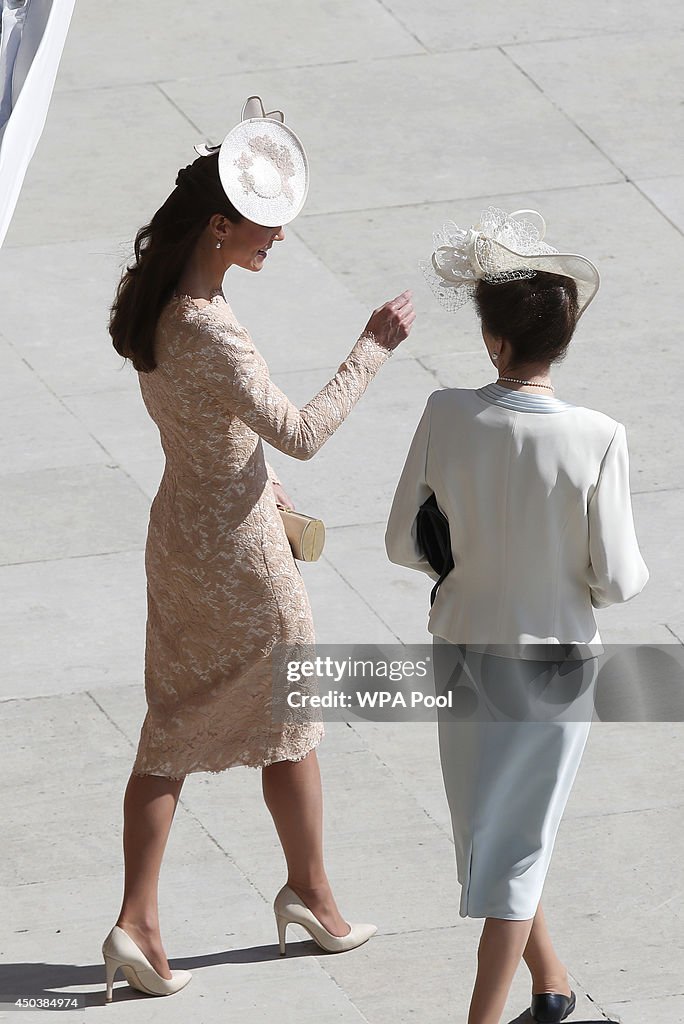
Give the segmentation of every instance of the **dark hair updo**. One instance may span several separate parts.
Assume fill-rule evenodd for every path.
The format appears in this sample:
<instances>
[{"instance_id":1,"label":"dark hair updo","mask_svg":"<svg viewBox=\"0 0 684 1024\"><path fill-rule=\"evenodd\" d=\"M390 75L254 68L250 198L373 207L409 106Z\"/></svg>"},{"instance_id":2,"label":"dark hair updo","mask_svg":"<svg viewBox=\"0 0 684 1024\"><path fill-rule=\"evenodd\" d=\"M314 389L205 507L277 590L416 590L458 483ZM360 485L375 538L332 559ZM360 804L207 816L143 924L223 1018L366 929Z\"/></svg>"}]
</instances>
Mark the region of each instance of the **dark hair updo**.
<instances>
[{"instance_id":1,"label":"dark hair updo","mask_svg":"<svg viewBox=\"0 0 684 1024\"><path fill-rule=\"evenodd\" d=\"M212 215L221 214L235 224L243 219L228 199L221 184L218 171L218 153L199 158L178 172L176 186L149 223L137 232L134 245L135 262L126 268L119 283L111 310L109 330L115 350L130 361L138 372L148 372L156 368L154 345L156 325L162 309L171 297L187 261Z\"/></svg>"},{"instance_id":2,"label":"dark hair updo","mask_svg":"<svg viewBox=\"0 0 684 1024\"><path fill-rule=\"evenodd\" d=\"M479 280L474 297L478 315L484 328L493 335L508 341L513 351L512 362L507 369L533 364L550 364L563 358L575 329L578 315L577 284L572 278L538 271L532 278L496 283Z\"/></svg>"}]
</instances>

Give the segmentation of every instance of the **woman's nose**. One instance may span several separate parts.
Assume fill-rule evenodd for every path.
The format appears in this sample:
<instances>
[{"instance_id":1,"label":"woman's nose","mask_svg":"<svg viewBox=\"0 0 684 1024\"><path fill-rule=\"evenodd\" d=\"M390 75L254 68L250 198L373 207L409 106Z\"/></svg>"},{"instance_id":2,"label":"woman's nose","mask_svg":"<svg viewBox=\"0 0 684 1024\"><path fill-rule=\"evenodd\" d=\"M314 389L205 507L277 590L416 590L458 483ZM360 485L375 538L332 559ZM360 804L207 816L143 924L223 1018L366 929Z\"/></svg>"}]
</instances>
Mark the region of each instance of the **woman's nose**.
<instances>
[{"instance_id":1,"label":"woman's nose","mask_svg":"<svg viewBox=\"0 0 684 1024\"><path fill-rule=\"evenodd\" d=\"M285 232L282 226L278 228L277 232L274 237L274 240L284 240L285 236Z\"/></svg>"}]
</instances>

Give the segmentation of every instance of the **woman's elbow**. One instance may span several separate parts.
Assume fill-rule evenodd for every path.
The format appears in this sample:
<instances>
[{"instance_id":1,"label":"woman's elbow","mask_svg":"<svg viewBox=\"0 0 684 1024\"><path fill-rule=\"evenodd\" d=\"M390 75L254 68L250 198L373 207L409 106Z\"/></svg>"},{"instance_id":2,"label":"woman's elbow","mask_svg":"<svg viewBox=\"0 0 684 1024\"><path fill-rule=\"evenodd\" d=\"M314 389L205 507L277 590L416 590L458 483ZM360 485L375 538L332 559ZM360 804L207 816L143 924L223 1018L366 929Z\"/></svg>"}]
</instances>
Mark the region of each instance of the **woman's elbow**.
<instances>
[{"instance_id":1,"label":"woman's elbow","mask_svg":"<svg viewBox=\"0 0 684 1024\"><path fill-rule=\"evenodd\" d=\"M308 446L302 446L304 447L299 447L288 453L300 461L310 461L317 452L319 448L312 448Z\"/></svg>"},{"instance_id":2,"label":"woman's elbow","mask_svg":"<svg viewBox=\"0 0 684 1024\"><path fill-rule=\"evenodd\" d=\"M302 435L292 439L290 442L282 446L280 449L290 456L300 461L309 461L319 451L323 444L325 439L318 438L311 436Z\"/></svg>"}]
</instances>

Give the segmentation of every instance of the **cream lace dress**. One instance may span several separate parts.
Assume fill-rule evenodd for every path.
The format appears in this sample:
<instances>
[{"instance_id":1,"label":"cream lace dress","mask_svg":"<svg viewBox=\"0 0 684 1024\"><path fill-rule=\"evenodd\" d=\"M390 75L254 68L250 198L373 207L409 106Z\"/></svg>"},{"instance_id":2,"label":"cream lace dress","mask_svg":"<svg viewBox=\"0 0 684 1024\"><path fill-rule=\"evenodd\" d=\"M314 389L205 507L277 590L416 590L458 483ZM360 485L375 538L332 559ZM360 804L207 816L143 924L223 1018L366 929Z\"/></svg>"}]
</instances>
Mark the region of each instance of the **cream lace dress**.
<instances>
[{"instance_id":1,"label":"cream lace dress","mask_svg":"<svg viewBox=\"0 0 684 1024\"><path fill-rule=\"evenodd\" d=\"M238 322L221 292L200 308L188 296L174 296L161 313L156 334L156 370L138 375L143 400L158 428L167 462L151 508L145 555L148 608L145 657L145 688L148 707L140 735L133 773L179 778L197 771L218 772L240 764L259 768L276 761L302 759L325 735L322 721L274 722L271 703L273 682L271 651L277 643L314 643L313 620L305 586L286 537L271 482L275 478L264 458L262 440L298 459L310 459L342 423L391 352L363 333L331 381L305 406L299 410L271 380L268 368L246 329Z\"/></svg>"}]
</instances>

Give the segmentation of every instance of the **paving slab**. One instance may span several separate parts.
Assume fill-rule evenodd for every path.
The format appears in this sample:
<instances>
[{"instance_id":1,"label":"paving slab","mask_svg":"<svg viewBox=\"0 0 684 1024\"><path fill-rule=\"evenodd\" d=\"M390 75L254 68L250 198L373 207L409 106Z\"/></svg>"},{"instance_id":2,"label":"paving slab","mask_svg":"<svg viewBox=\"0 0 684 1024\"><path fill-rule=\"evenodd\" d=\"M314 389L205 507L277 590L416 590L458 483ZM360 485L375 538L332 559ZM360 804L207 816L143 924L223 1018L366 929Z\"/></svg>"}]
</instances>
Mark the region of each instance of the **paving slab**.
<instances>
[{"instance_id":1,"label":"paving slab","mask_svg":"<svg viewBox=\"0 0 684 1024\"><path fill-rule=\"evenodd\" d=\"M119 553L34 561L0 567L0 621L3 633L15 639L5 652L1 691L2 699L18 699L84 691L108 684L142 686L146 603L143 552L137 549Z\"/></svg>"},{"instance_id":2,"label":"paving slab","mask_svg":"<svg viewBox=\"0 0 684 1024\"><path fill-rule=\"evenodd\" d=\"M678 747L684 737L684 725L680 722L594 722L591 727L584 754L563 819L568 825L578 819L622 813L681 807L684 778L684 763ZM662 777L671 779L672 785L662 786Z\"/></svg>"},{"instance_id":3,"label":"paving slab","mask_svg":"<svg viewBox=\"0 0 684 1024\"><path fill-rule=\"evenodd\" d=\"M0 397L3 403L19 397L37 402L44 398L47 390L44 384L36 375L32 368L4 337L0 334L0 358L2 359L3 373L0 379Z\"/></svg>"},{"instance_id":4,"label":"paving slab","mask_svg":"<svg viewBox=\"0 0 684 1024\"><path fill-rule=\"evenodd\" d=\"M450 839L452 838L450 815L442 779L436 722L399 722L355 721L350 724L354 733L364 741L384 768L389 771L411 797L417 802L431 822Z\"/></svg>"},{"instance_id":5,"label":"paving slab","mask_svg":"<svg viewBox=\"0 0 684 1024\"><path fill-rule=\"evenodd\" d=\"M0 559L4 564L57 559L138 549L144 544L149 512L148 502L139 489L116 465L102 462L3 475L0 502L4 528L0 543Z\"/></svg>"},{"instance_id":6,"label":"paving slab","mask_svg":"<svg viewBox=\"0 0 684 1024\"><path fill-rule=\"evenodd\" d=\"M274 0L265 0L256 7L245 5L227 12L221 0L211 0L202 7L201 16L179 0L141 6L133 0L124 0L104 18L96 0L82 0L75 9L56 87L58 91L94 89L144 82L222 74L233 74L258 68L298 67L313 64L328 65L343 61L386 57L398 54L424 52L422 45L380 4L353 0L343 6L299 0L286 6ZM238 119L241 102L228 115ZM112 39L125 41L124 45L112 47Z\"/></svg>"},{"instance_id":7,"label":"paving slab","mask_svg":"<svg viewBox=\"0 0 684 1024\"><path fill-rule=\"evenodd\" d=\"M432 637L426 628L430 608L429 596L434 583L427 574L418 573L401 566L390 563L385 553L384 540L387 516L391 499L386 504L386 514L379 522L346 528L342 531L331 531L338 544L331 547L328 557L341 577L382 617L396 638L395 643L432 644Z\"/></svg>"},{"instance_id":8,"label":"paving slab","mask_svg":"<svg viewBox=\"0 0 684 1024\"><path fill-rule=\"evenodd\" d=\"M18 393L5 399L5 412L14 425L11 435L6 434L0 438L0 459L3 475L14 473L48 471L59 468L77 467L84 463L107 463L108 454L97 441L74 416L69 408L45 388L42 393L29 395Z\"/></svg>"},{"instance_id":9,"label":"paving slab","mask_svg":"<svg viewBox=\"0 0 684 1024\"><path fill-rule=\"evenodd\" d=\"M0 251L0 274L5 286L3 301L2 334L6 344L34 378L56 395L88 394L92 390L129 387L136 376L129 364L125 364L114 350L107 329L109 311L121 270L130 254L128 244L117 239L88 238L84 241L5 247ZM27 299L25 282L37 273L40 277L40 298Z\"/></svg>"},{"instance_id":10,"label":"paving slab","mask_svg":"<svg viewBox=\"0 0 684 1024\"><path fill-rule=\"evenodd\" d=\"M598 8L589 0L577 0L571 5L544 6L533 0L522 0L514 5L503 6L495 0L486 0L476 5L460 7L457 13L447 0L435 0L429 4L417 5L407 0L388 0L387 7L430 51L452 51L525 42L545 42L589 36L596 37L619 34L641 34L644 28L643 6L636 0L624 0L618 5L605 4ZM680 5L672 0L665 0L650 12L648 28L669 31L684 27Z\"/></svg>"},{"instance_id":11,"label":"paving slab","mask_svg":"<svg viewBox=\"0 0 684 1024\"><path fill-rule=\"evenodd\" d=\"M648 199L677 227L680 232L684 232L684 178L680 175L672 175L664 177L650 178L636 182L637 186Z\"/></svg>"},{"instance_id":12,"label":"paving slab","mask_svg":"<svg viewBox=\"0 0 684 1024\"><path fill-rule=\"evenodd\" d=\"M148 414L136 381L131 381L127 389L93 390L89 394L69 395L62 399L64 405L87 434L95 439L109 460L125 468L129 458L135 461L153 460L158 454L161 447L159 430Z\"/></svg>"},{"instance_id":13,"label":"paving slab","mask_svg":"<svg viewBox=\"0 0 684 1024\"><path fill-rule=\"evenodd\" d=\"M655 32L650 24L634 34L597 35L586 38L517 46L506 49L511 58L553 103L594 142L595 146L630 178L637 179L680 173L684 146L684 126L678 77L669 71L681 50L681 32L668 25ZM680 25L681 11L676 20Z\"/></svg>"},{"instance_id":14,"label":"paving slab","mask_svg":"<svg viewBox=\"0 0 684 1024\"><path fill-rule=\"evenodd\" d=\"M645 1020L652 1024L670 1024L675 1020L684 1019L684 996L680 995L673 996L658 996L648 999L627 1000L605 1004L603 1009L614 1020L624 1024L640 1024Z\"/></svg>"}]
</instances>

